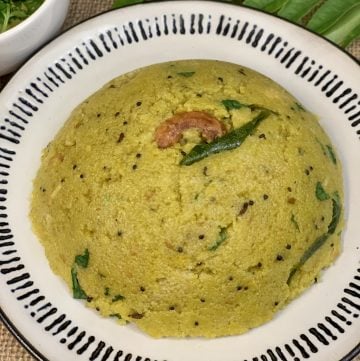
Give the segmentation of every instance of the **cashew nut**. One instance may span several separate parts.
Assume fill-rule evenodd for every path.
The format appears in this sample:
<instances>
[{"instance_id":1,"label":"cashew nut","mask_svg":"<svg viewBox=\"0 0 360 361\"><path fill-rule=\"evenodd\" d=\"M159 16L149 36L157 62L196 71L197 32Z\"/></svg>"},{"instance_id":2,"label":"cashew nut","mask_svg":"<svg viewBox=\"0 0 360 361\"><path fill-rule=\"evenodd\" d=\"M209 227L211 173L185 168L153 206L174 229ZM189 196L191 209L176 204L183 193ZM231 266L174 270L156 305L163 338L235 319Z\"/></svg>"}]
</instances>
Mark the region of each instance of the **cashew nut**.
<instances>
[{"instance_id":1,"label":"cashew nut","mask_svg":"<svg viewBox=\"0 0 360 361\"><path fill-rule=\"evenodd\" d=\"M159 148L166 148L172 146L180 140L184 131L191 128L195 128L199 130L201 134L207 141L211 141L220 136L224 133L224 126L214 117L205 112L199 111L192 111L190 112L185 112L177 114L166 120L156 129L155 136L155 140Z\"/></svg>"}]
</instances>

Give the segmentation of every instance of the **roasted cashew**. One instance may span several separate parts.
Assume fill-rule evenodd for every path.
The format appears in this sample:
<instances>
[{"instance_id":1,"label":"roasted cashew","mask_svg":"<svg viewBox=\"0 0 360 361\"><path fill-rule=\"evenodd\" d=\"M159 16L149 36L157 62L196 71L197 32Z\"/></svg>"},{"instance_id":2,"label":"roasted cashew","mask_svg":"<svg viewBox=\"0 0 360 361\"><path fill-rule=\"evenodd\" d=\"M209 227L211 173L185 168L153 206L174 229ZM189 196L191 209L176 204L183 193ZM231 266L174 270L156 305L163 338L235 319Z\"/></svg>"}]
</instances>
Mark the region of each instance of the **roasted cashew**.
<instances>
[{"instance_id":1,"label":"roasted cashew","mask_svg":"<svg viewBox=\"0 0 360 361\"><path fill-rule=\"evenodd\" d=\"M191 128L195 128L200 130L201 134L207 141L211 141L220 136L224 133L224 126L216 118L205 112L199 111L187 112L179 113L166 120L156 129L155 136L155 140L159 148L166 148L172 146L180 140L184 131Z\"/></svg>"}]
</instances>

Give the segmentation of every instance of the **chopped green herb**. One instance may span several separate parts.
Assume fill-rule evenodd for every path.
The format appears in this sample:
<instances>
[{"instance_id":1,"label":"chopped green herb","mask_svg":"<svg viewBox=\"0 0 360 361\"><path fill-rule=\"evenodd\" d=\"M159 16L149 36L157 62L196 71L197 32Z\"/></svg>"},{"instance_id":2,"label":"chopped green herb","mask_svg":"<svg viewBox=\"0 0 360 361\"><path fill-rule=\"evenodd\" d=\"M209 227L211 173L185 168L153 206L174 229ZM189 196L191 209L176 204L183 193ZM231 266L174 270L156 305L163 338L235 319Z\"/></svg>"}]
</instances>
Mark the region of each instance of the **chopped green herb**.
<instances>
[{"instance_id":1,"label":"chopped green herb","mask_svg":"<svg viewBox=\"0 0 360 361\"><path fill-rule=\"evenodd\" d=\"M296 102L294 103L297 110L302 111L306 111L304 107L299 103Z\"/></svg>"},{"instance_id":2,"label":"chopped green herb","mask_svg":"<svg viewBox=\"0 0 360 361\"><path fill-rule=\"evenodd\" d=\"M122 319L121 315L118 313L114 313L116 314L110 314L109 317L120 319Z\"/></svg>"},{"instance_id":3,"label":"chopped green herb","mask_svg":"<svg viewBox=\"0 0 360 361\"><path fill-rule=\"evenodd\" d=\"M327 156L326 148L325 147L318 139L317 137L316 140L316 141L320 146L322 150L324 155Z\"/></svg>"},{"instance_id":4,"label":"chopped green herb","mask_svg":"<svg viewBox=\"0 0 360 361\"><path fill-rule=\"evenodd\" d=\"M218 237L211 246L208 247L208 250L213 251L214 251L226 240L228 236L227 232L227 228L223 227L225 228L221 227L220 230Z\"/></svg>"},{"instance_id":5,"label":"chopped green herb","mask_svg":"<svg viewBox=\"0 0 360 361\"><path fill-rule=\"evenodd\" d=\"M295 218L295 216L292 212L291 217L290 221L291 219L291 221L294 225L297 230L297 231L301 231L300 230L299 226Z\"/></svg>"},{"instance_id":6,"label":"chopped green herb","mask_svg":"<svg viewBox=\"0 0 360 361\"><path fill-rule=\"evenodd\" d=\"M297 264L293 268L290 273L286 284L290 284L291 281L296 272L300 269L313 254L324 245L326 241L331 235L335 233L336 228L339 222L341 214L341 206L339 197L337 192L335 193L332 199L332 219L328 227L328 231L324 234L318 237L310 246L304 253Z\"/></svg>"},{"instance_id":7,"label":"chopped green herb","mask_svg":"<svg viewBox=\"0 0 360 361\"><path fill-rule=\"evenodd\" d=\"M337 160L334 152L332 147L330 145L326 145L326 149L329 156L329 157L335 165L337 164Z\"/></svg>"},{"instance_id":8,"label":"chopped green herb","mask_svg":"<svg viewBox=\"0 0 360 361\"><path fill-rule=\"evenodd\" d=\"M112 302L116 302L122 300L123 300L126 298L120 294L117 294L119 295L115 295L112 299Z\"/></svg>"},{"instance_id":9,"label":"chopped green herb","mask_svg":"<svg viewBox=\"0 0 360 361\"><path fill-rule=\"evenodd\" d=\"M239 109L244 107L248 108L252 111L265 111L278 115L278 113L262 106L261 105L253 104L245 104L233 99L224 99L226 100L222 100L221 102L227 110L228 111L232 110L233 109Z\"/></svg>"},{"instance_id":10,"label":"chopped green herb","mask_svg":"<svg viewBox=\"0 0 360 361\"><path fill-rule=\"evenodd\" d=\"M331 145L327 145L325 147L316 137L316 140L321 147L322 150L324 155L328 157L333 163L335 166L337 163L337 159L334 151Z\"/></svg>"},{"instance_id":11,"label":"chopped green herb","mask_svg":"<svg viewBox=\"0 0 360 361\"><path fill-rule=\"evenodd\" d=\"M330 234L334 234L337 226L339 222L341 213L341 207L339 195L336 191L332 199L332 219L328 227L328 233Z\"/></svg>"},{"instance_id":12,"label":"chopped green herb","mask_svg":"<svg viewBox=\"0 0 360 361\"><path fill-rule=\"evenodd\" d=\"M76 267L74 265L71 269L72 285L73 293L73 297L76 299L88 299L88 297L84 290L82 289L78 280Z\"/></svg>"},{"instance_id":13,"label":"chopped green herb","mask_svg":"<svg viewBox=\"0 0 360 361\"><path fill-rule=\"evenodd\" d=\"M85 268L88 266L89 260L89 252L86 248L83 255L79 255L75 256L75 263L79 266Z\"/></svg>"},{"instance_id":14,"label":"chopped green herb","mask_svg":"<svg viewBox=\"0 0 360 361\"><path fill-rule=\"evenodd\" d=\"M187 78L189 77L192 77L195 73L195 71L187 71L185 72L179 72L176 74Z\"/></svg>"},{"instance_id":15,"label":"chopped green herb","mask_svg":"<svg viewBox=\"0 0 360 361\"><path fill-rule=\"evenodd\" d=\"M109 296L110 294L110 288L108 287L107 286L104 290L104 294L105 296Z\"/></svg>"},{"instance_id":16,"label":"chopped green herb","mask_svg":"<svg viewBox=\"0 0 360 361\"><path fill-rule=\"evenodd\" d=\"M24 20L36 11L45 0L24 0L20 1L14 0L0 0L0 33L5 31L15 26Z\"/></svg>"},{"instance_id":17,"label":"chopped green herb","mask_svg":"<svg viewBox=\"0 0 360 361\"><path fill-rule=\"evenodd\" d=\"M232 99L226 99L221 101L222 105L223 104L227 111L229 111L233 109L239 109L243 107L248 107L248 105L239 102L239 101Z\"/></svg>"},{"instance_id":18,"label":"chopped green herb","mask_svg":"<svg viewBox=\"0 0 360 361\"><path fill-rule=\"evenodd\" d=\"M210 143L204 143L196 145L188 154L184 156L179 165L186 165L188 166L205 158L211 155L236 148L243 144L247 137L253 133L260 123L270 115L270 111L262 111L252 120L241 127L234 130L228 133L223 136L216 139Z\"/></svg>"},{"instance_id":19,"label":"chopped green herb","mask_svg":"<svg viewBox=\"0 0 360 361\"><path fill-rule=\"evenodd\" d=\"M196 195L195 193L194 200L198 200L199 196L199 193L197 193Z\"/></svg>"},{"instance_id":20,"label":"chopped green herb","mask_svg":"<svg viewBox=\"0 0 360 361\"><path fill-rule=\"evenodd\" d=\"M325 191L321 183L322 182L317 182L316 187L315 193L318 200L323 201L330 199L330 198L329 194Z\"/></svg>"}]
</instances>

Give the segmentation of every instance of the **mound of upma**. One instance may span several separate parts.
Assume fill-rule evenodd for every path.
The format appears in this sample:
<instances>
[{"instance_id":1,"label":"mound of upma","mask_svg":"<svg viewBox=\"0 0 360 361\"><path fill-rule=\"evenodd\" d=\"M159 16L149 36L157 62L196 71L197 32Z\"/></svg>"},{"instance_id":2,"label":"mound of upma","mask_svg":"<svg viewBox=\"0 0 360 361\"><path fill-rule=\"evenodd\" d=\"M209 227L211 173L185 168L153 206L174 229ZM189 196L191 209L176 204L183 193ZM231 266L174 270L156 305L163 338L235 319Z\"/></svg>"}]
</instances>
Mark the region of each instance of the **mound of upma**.
<instances>
[{"instance_id":1,"label":"mound of upma","mask_svg":"<svg viewBox=\"0 0 360 361\"><path fill-rule=\"evenodd\" d=\"M200 60L158 64L123 75L112 81L76 108L67 122L43 152L41 166L35 179L30 214L34 230L44 247L52 270L66 281L76 298L84 300L103 315L118 319L120 323L132 322L152 337L221 336L239 334L262 324L317 280L322 269L330 265L340 252L340 234L343 226L342 207L343 196L341 166L331 143L314 116L286 91L272 80L254 71L234 64Z\"/></svg>"}]
</instances>

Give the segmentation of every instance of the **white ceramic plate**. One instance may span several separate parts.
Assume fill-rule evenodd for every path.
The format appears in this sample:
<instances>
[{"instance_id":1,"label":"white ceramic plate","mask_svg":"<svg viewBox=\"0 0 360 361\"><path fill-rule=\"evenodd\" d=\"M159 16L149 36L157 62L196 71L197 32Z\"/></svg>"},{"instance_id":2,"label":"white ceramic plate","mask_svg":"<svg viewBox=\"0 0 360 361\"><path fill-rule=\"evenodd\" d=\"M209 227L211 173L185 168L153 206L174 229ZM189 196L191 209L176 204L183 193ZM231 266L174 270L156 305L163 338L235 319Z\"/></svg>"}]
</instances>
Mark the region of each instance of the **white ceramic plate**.
<instances>
[{"instance_id":1,"label":"white ceramic plate","mask_svg":"<svg viewBox=\"0 0 360 361\"><path fill-rule=\"evenodd\" d=\"M101 15L79 25L64 34L45 47L22 68L0 96L0 283L1 287L0 302L3 320L34 355L43 360L150 361L158 360L177 361L297 361L305 359L326 361L349 360L359 351L360 327L360 267L359 263L360 227L360 105L359 99L360 71L355 61L325 40L296 26L255 10L214 2L192 1L171 1L134 6ZM308 109L317 114L339 152L344 168L346 196L345 209L347 224L344 234L343 252L333 267L326 271L322 280L276 316L274 320L244 335L211 340L199 339L176 340L172 339L154 340L132 326L120 327L110 320L102 318L73 299L62 281L51 272L42 248L32 232L28 216L32 180L39 165L41 151L65 121L74 107L112 78L142 66L171 60L196 58L215 59L241 64L254 69L272 78L294 94Z\"/></svg>"}]
</instances>

